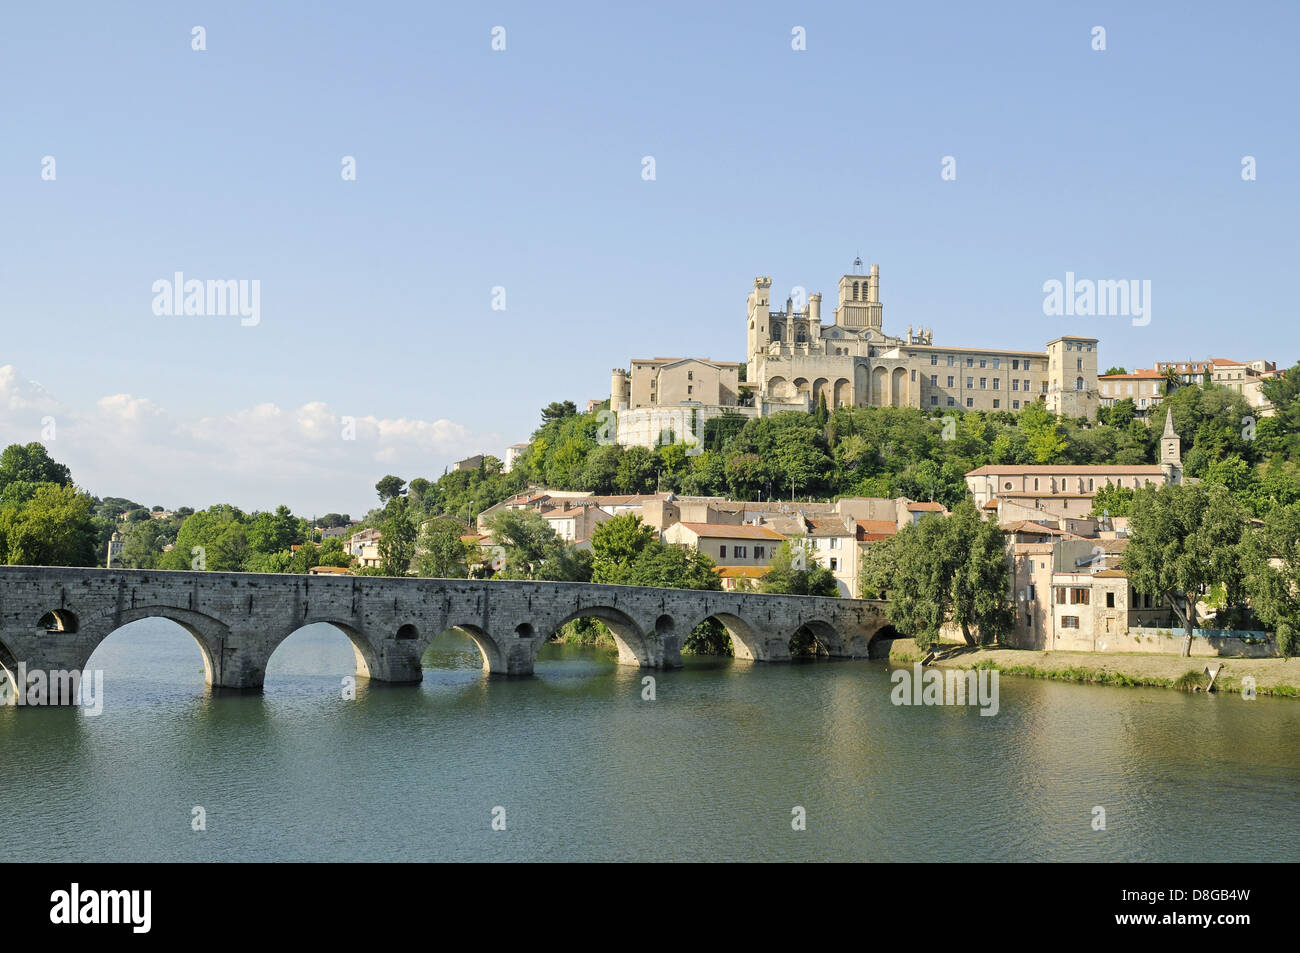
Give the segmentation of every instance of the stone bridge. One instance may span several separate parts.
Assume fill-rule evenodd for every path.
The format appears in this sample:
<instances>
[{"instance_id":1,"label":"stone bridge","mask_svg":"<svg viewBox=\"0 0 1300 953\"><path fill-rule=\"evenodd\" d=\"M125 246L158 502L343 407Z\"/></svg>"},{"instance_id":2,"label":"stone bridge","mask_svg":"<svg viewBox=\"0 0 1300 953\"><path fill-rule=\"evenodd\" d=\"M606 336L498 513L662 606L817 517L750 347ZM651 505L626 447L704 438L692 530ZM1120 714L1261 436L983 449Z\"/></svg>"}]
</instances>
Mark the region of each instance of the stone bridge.
<instances>
[{"instance_id":1,"label":"stone bridge","mask_svg":"<svg viewBox=\"0 0 1300 953\"><path fill-rule=\"evenodd\" d=\"M737 659L789 661L791 637L805 629L830 657L867 657L869 641L887 625L886 603L833 598L546 582L0 566L0 662L13 673L20 662L30 671L81 671L98 645L118 628L144 618L166 618L190 632L202 651L208 684L215 690L260 691L271 654L290 634L311 623L331 623L349 637L356 655L358 675L380 682L417 683L422 679L421 658L437 634L452 628L468 634L480 648L488 675L531 675L539 649L565 622L583 617L599 619L613 632L621 664L651 668L680 667L682 643L698 623L714 618L729 631Z\"/></svg>"}]
</instances>

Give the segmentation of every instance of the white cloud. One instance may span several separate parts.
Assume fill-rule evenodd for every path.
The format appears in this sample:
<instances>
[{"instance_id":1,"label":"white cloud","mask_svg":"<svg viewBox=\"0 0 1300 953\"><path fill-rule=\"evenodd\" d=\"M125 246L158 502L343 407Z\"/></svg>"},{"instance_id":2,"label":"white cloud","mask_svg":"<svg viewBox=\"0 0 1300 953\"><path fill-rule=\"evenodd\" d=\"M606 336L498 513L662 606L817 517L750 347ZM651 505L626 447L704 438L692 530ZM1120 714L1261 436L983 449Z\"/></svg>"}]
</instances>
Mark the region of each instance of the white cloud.
<instances>
[{"instance_id":1,"label":"white cloud","mask_svg":"<svg viewBox=\"0 0 1300 953\"><path fill-rule=\"evenodd\" d=\"M203 507L225 501L247 509L267 509L284 502L303 516L339 510L357 516L377 503L373 487L379 478L391 472L408 479L420 476L436 479L451 461L479 452L500 453L505 441L497 434L477 434L447 419L355 417L350 425L325 402L313 401L291 409L266 402L197 418L175 418L150 398L125 393L106 395L85 411L60 403L37 382L22 380L13 365L0 366L0 429L5 443L42 440L43 418L55 418L55 439L44 439L53 457L69 466L78 485L99 496L124 496L146 505Z\"/></svg>"}]
</instances>

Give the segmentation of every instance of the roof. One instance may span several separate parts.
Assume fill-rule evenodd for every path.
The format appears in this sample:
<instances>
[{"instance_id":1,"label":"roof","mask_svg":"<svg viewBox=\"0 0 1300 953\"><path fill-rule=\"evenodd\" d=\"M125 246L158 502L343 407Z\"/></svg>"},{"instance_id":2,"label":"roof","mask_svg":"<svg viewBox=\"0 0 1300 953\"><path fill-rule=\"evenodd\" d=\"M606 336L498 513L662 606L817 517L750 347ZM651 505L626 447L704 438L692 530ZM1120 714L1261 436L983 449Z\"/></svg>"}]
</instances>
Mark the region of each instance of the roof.
<instances>
[{"instance_id":1,"label":"roof","mask_svg":"<svg viewBox=\"0 0 1300 953\"><path fill-rule=\"evenodd\" d=\"M809 517L805 520L808 526L808 535L812 537L841 537L853 534L854 530L850 529L846 520L842 518L833 518L821 517L815 518Z\"/></svg>"},{"instance_id":2,"label":"roof","mask_svg":"<svg viewBox=\"0 0 1300 953\"><path fill-rule=\"evenodd\" d=\"M1144 465L985 465L967 473L966 477L981 476L1007 476L1028 475L1053 476L1136 474L1146 474L1155 475L1163 473L1161 465Z\"/></svg>"},{"instance_id":3,"label":"roof","mask_svg":"<svg viewBox=\"0 0 1300 953\"><path fill-rule=\"evenodd\" d=\"M1104 569L1093 574L1096 576L1106 578L1127 578L1128 574L1118 569Z\"/></svg>"},{"instance_id":4,"label":"roof","mask_svg":"<svg viewBox=\"0 0 1300 953\"><path fill-rule=\"evenodd\" d=\"M1129 373L1119 374L1111 374L1099 375L1099 380L1136 379L1164 379L1164 374L1158 371L1151 369L1139 369Z\"/></svg>"},{"instance_id":5,"label":"roof","mask_svg":"<svg viewBox=\"0 0 1300 953\"><path fill-rule=\"evenodd\" d=\"M762 566L714 566L713 571L722 578L760 578L769 572L770 567Z\"/></svg>"},{"instance_id":6,"label":"roof","mask_svg":"<svg viewBox=\"0 0 1300 953\"><path fill-rule=\"evenodd\" d=\"M1047 526L1043 524L1027 520L1023 520L1011 524L1007 526L1003 527L1004 531L1013 533L1020 532L1043 533L1054 535L1067 536L1071 536L1075 535L1059 529Z\"/></svg>"},{"instance_id":7,"label":"roof","mask_svg":"<svg viewBox=\"0 0 1300 953\"><path fill-rule=\"evenodd\" d=\"M786 537L764 526L715 524L705 523L683 522L678 524L700 537L715 538L760 539L782 540Z\"/></svg>"},{"instance_id":8,"label":"roof","mask_svg":"<svg viewBox=\"0 0 1300 953\"><path fill-rule=\"evenodd\" d=\"M346 574L350 571L344 567L326 566L317 566L309 568L309 574Z\"/></svg>"},{"instance_id":9,"label":"roof","mask_svg":"<svg viewBox=\"0 0 1300 953\"><path fill-rule=\"evenodd\" d=\"M945 507L941 504L932 502L912 502L907 505L907 509L914 512L918 511L935 512L940 512L945 511Z\"/></svg>"}]
</instances>

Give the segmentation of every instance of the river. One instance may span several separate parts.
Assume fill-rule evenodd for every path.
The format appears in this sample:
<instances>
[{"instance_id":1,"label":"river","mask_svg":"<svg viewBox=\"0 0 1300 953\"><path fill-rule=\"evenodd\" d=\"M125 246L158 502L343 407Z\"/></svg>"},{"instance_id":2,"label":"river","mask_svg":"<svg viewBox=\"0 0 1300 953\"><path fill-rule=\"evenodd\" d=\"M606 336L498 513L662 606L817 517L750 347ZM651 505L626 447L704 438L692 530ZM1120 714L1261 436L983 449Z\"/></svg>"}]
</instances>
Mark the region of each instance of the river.
<instances>
[{"instance_id":1,"label":"river","mask_svg":"<svg viewBox=\"0 0 1300 953\"><path fill-rule=\"evenodd\" d=\"M609 651L553 645L543 648L533 679L488 680L472 641L446 632L425 657L425 681L418 687L359 688L355 701L343 698L342 679L355 665L347 638L327 625L302 628L274 654L261 696L210 697L204 688L200 650L178 626L153 618L122 628L96 651L89 668L104 671L105 705L98 716L79 709L0 708L0 825L8 859L81 861L432 860L1293 861L1300 838L1300 701L1001 679L997 716L980 716L978 707L894 706L889 663L877 661L769 664L689 657L683 670L651 673L619 667ZM655 700L643 700L644 676L654 676ZM1104 808L1106 829L1093 829L1096 807ZM207 829L193 831L198 807ZM799 808L806 828L792 829Z\"/></svg>"}]
</instances>

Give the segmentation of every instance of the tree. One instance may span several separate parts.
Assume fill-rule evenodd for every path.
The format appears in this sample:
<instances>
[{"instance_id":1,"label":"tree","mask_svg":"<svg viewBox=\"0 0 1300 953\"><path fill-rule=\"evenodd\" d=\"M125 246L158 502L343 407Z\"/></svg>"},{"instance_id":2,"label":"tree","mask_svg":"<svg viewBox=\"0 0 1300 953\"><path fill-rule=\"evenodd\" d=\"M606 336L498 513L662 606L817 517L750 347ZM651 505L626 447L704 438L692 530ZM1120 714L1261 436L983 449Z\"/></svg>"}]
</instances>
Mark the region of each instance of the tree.
<instances>
[{"instance_id":1,"label":"tree","mask_svg":"<svg viewBox=\"0 0 1300 953\"><path fill-rule=\"evenodd\" d=\"M550 403L541 410L543 425L568 417L577 415L577 408L573 401L565 400Z\"/></svg>"},{"instance_id":2,"label":"tree","mask_svg":"<svg viewBox=\"0 0 1300 953\"><path fill-rule=\"evenodd\" d=\"M613 517L596 526L592 533L591 546L593 561L591 581L604 584L631 584L633 566L644 552L658 543L654 531L643 523L640 515L625 513Z\"/></svg>"},{"instance_id":3,"label":"tree","mask_svg":"<svg viewBox=\"0 0 1300 953\"><path fill-rule=\"evenodd\" d=\"M21 505L10 503L0 506L0 542L6 562L11 565L92 566L96 564L96 532L92 516L93 500L89 495L78 492L73 486L44 482L37 485L30 500Z\"/></svg>"},{"instance_id":4,"label":"tree","mask_svg":"<svg viewBox=\"0 0 1300 953\"><path fill-rule=\"evenodd\" d=\"M1130 541L1118 567L1128 574L1136 592L1166 597L1185 628L1184 658L1190 655L1197 618L1196 603L1216 583L1224 584L1231 598L1240 592L1242 576L1239 547L1246 519L1245 511L1224 486L1212 484L1171 484L1159 488L1145 487L1135 492L1129 524Z\"/></svg>"},{"instance_id":5,"label":"tree","mask_svg":"<svg viewBox=\"0 0 1300 953\"><path fill-rule=\"evenodd\" d=\"M387 475L377 482L375 487L381 503L387 504L391 500L404 493L405 480L393 475Z\"/></svg>"},{"instance_id":6,"label":"tree","mask_svg":"<svg viewBox=\"0 0 1300 953\"><path fill-rule=\"evenodd\" d=\"M1116 484L1105 484L1097 491L1093 498L1093 505L1090 515L1097 517L1107 516L1112 517L1125 517L1130 515L1135 489Z\"/></svg>"},{"instance_id":7,"label":"tree","mask_svg":"<svg viewBox=\"0 0 1300 953\"><path fill-rule=\"evenodd\" d=\"M929 516L907 526L890 540L873 544L863 556L861 595L890 599L889 620L899 631L912 636L923 650L937 640L944 625L959 626L967 645L988 644L1008 633L1014 624L1014 609L1010 601L1009 574L1003 533L996 524L983 521L971 501L966 500L955 507L949 517Z\"/></svg>"},{"instance_id":8,"label":"tree","mask_svg":"<svg viewBox=\"0 0 1300 953\"><path fill-rule=\"evenodd\" d=\"M13 482L35 484L50 483L62 486L71 485L72 481L68 467L53 460L40 442L32 442L25 445L13 444L7 447L0 456L0 491Z\"/></svg>"},{"instance_id":9,"label":"tree","mask_svg":"<svg viewBox=\"0 0 1300 953\"><path fill-rule=\"evenodd\" d=\"M629 581L630 585L673 588L708 590L719 590L722 582L714 571L714 564L710 558L698 551L676 546L665 546L661 543L645 550L633 566Z\"/></svg>"},{"instance_id":10,"label":"tree","mask_svg":"<svg viewBox=\"0 0 1300 953\"><path fill-rule=\"evenodd\" d=\"M1106 370L1104 376L1119 375L1127 374L1127 370L1123 367L1112 366Z\"/></svg>"},{"instance_id":11,"label":"tree","mask_svg":"<svg viewBox=\"0 0 1300 953\"><path fill-rule=\"evenodd\" d=\"M1286 658L1300 653L1300 502L1270 510L1259 530L1247 533L1242 543L1242 561L1245 574L1245 586L1253 608L1263 622L1275 630L1280 653Z\"/></svg>"},{"instance_id":12,"label":"tree","mask_svg":"<svg viewBox=\"0 0 1300 953\"><path fill-rule=\"evenodd\" d=\"M498 578L515 579L538 579L543 566L549 561L557 560L565 547L563 542L544 518L534 511L521 509L504 509L487 518L485 528L496 544L505 549L505 564L497 574Z\"/></svg>"},{"instance_id":13,"label":"tree","mask_svg":"<svg viewBox=\"0 0 1300 953\"><path fill-rule=\"evenodd\" d=\"M460 537L467 534L468 528L457 520L447 517L439 517L430 520L422 527L417 556L418 576L435 578L466 578L468 570L467 550Z\"/></svg>"},{"instance_id":14,"label":"tree","mask_svg":"<svg viewBox=\"0 0 1300 953\"><path fill-rule=\"evenodd\" d=\"M394 496L389 499L378 545L381 568L385 576L406 576L416 553L417 530L409 511L409 502L405 496Z\"/></svg>"},{"instance_id":15,"label":"tree","mask_svg":"<svg viewBox=\"0 0 1300 953\"><path fill-rule=\"evenodd\" d=\"M778 546L768 570L761 579L760 590L765 593L781 593L798 595L839 596L838 583L830 570L815 561L811 544L805 539L797 538L784 541Z\"/></svg>"}]
</instances>

